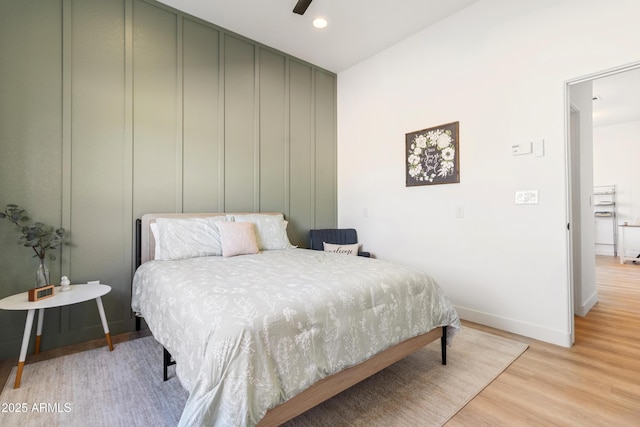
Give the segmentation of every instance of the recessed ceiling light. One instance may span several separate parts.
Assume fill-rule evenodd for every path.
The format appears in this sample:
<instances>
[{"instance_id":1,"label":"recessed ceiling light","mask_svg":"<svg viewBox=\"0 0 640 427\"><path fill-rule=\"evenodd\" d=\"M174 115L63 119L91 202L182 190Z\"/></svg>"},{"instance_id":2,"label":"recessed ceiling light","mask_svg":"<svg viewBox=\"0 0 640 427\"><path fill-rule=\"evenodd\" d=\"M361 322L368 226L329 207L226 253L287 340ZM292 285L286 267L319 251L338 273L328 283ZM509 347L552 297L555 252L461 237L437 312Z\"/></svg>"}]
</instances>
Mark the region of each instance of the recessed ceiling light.
<instances>
[{"instance_id":1,"label":"recessed ceiling light","mask_svg":"<svg viewBox=\"0 0 640 427\"><path fill-rule=\"evenodd\" d=\"M327 20L323 18L316 18L313 22L313 26L320 29L325 28L328 24Z\"/></svg>"}]
</instances>

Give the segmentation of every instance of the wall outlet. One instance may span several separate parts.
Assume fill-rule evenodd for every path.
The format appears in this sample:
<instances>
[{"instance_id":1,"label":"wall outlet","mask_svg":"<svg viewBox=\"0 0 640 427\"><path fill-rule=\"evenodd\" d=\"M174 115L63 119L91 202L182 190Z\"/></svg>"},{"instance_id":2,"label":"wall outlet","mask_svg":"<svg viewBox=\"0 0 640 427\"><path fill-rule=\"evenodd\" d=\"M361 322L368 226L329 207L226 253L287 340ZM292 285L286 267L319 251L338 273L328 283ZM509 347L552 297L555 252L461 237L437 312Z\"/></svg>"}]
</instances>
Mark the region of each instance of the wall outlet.
<instances>
[{"instance_id":1,"label":"wall outlet","mask_svg":"<svg viewBox=\"0 0 640 427\"><path fill-rule=\"evenodd\" d=\"M515 193L515 204L538 204L538 190L517 190Z\"/></svg>"},{"instance_id":2,"label":"wall outlet","mask_svg":"<svg viewBox=\"0 0 640 427\"><path fill-rule=\"evenodd\" d=\"M455 209L456 218L464 218L464 207L460 206L457 206Z\"/></svg>"}]
</instances>

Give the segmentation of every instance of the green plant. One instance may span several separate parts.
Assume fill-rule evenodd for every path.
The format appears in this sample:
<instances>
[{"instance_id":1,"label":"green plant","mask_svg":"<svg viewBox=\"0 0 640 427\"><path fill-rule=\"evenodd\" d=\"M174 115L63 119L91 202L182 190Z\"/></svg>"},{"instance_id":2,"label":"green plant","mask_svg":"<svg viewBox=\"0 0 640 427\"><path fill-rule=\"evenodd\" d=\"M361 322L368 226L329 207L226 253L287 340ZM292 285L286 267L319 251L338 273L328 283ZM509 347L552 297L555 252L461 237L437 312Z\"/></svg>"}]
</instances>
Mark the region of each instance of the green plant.
<instances>
[{"instance_id":1,"label":"green plant","mask_svg":"<svg viewBox=\"0 0 640 427\"><path fill-rule=\"evenodd\" d=\"M38 222L29 223L30 219L26 210L14 204L8 204L4 212L0 212L0 219L6 218L18 228L21 234L18 243L26 247L30 247L35 252L34 256L39 258L41 266L44 266L44 260L48 251L58 248L65 241L65 228L60 228L56 229L52 226ZM52 260L56 259L55 254L49 253L48 258Z\"/></svg>"}]
</instances>

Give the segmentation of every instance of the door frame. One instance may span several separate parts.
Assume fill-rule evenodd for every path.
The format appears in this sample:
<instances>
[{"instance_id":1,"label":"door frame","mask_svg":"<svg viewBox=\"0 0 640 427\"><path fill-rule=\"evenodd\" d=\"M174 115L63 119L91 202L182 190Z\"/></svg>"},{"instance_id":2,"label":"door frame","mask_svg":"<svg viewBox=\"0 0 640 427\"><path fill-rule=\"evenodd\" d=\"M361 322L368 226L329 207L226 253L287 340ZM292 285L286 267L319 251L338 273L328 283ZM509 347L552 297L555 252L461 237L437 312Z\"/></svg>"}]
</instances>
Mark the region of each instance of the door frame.
<instances>
[{"instance_id":1,"label":"door frame","mask_svg":"<svg viewBox=\"0 0 640 427\"><path fill-rule=\"evenodd\" d=\"M575 282L576 272L574 271L575 265L573 259L574 249L573 245L574 233L582 233L581 224L573 224L573 214L576 208L574 205L572 196L575 190L572 183L572 174L575 169L579 170L579 165L573 165L572 156L572 143L571 139L573 135L571 128L571 114L577 110L571 105L570 94L570 86L581 83L640 68L640 61L593 73L572 79L566 80L564 86L564 92L565 154L565 181L567 232L566 236L567 242L567 265L568 309L568 322L570 329L570 334L571 346L575 341L575 334L574 313L575 307L574 296L576 295Z\"/></svg>"}]
</instances>

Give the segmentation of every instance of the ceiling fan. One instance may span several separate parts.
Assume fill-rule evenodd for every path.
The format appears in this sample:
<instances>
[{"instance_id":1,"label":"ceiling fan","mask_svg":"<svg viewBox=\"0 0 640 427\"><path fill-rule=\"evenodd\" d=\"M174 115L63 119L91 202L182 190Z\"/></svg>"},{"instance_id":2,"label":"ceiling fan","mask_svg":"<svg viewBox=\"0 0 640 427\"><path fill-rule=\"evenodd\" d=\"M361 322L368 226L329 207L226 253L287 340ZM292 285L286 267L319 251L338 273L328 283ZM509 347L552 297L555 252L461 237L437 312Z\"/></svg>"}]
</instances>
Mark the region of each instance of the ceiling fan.
<instances>
[{"instance_id":1,"label":"ceiling fan","mask_svg":"<svg viewBox=\"0 0 640 427\"><path fill-rule=\"evenodd\" d=\"M298 1L293 10L293 12L300 15L304 15L304 14L312 1L313 0L298 0Z\"/></svg>"}]
</instances>

